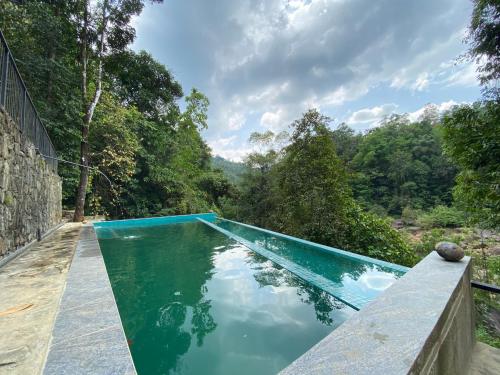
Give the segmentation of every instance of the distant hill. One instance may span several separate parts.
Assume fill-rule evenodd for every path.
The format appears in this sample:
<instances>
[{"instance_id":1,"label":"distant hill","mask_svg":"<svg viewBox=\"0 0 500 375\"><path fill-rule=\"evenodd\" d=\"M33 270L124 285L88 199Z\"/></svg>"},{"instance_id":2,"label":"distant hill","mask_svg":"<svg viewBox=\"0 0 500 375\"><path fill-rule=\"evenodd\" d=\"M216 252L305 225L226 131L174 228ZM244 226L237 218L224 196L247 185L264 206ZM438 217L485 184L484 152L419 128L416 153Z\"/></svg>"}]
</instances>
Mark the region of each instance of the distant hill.
<instances>
[{"instance_id":1,"label":"distant hill","mask_svg":"<svg viewBox=\"0 0 500 375\"><path fill-rule=\"evenodd\" d=\"M245 172L246 167L243 163L239 162L235 162L231 161L219 156L214 156L216 157L212 157L212 165L214 168L221 169L227 177L229 181L237 185L241 182L241 174Z\"/></svg>"}]
</instances>

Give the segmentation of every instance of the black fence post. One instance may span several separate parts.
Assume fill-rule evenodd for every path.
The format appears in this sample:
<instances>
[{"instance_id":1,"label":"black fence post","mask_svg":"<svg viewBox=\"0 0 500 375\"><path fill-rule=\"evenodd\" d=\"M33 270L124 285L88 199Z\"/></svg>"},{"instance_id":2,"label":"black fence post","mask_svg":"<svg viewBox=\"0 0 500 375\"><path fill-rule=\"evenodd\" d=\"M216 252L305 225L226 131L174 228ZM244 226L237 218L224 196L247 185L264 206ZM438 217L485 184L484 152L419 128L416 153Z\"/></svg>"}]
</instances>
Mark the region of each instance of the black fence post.
<instances>
[{"instance_id":1,"label":"black fence post","mask_svg":"<svg viewBox=\"0 0 500 375\"><path fill-rule=\"evenodd\" d=\"M21 103L21 118L19 126L20 126L21 132L24 132L25 125L26 111L26 97L27 95L26 90L27 92L26 88L23 87L23 95Z\"/></svg>"},{"instance_id":2,"label":"black fence post","mask_svg":"<svg viewBox=\"0 0 500 375\"><path fill-rule=\"evenodd\" d=\"M0 87L0 105L1 105L5 108L6 103L7 91L8 70L9 68L9 55L10 53L6 45L5 45L2 40L2 51L3 49L1 68L2 66L2 71L0 72L1 76Z\"/></svg>"}]
</instances>

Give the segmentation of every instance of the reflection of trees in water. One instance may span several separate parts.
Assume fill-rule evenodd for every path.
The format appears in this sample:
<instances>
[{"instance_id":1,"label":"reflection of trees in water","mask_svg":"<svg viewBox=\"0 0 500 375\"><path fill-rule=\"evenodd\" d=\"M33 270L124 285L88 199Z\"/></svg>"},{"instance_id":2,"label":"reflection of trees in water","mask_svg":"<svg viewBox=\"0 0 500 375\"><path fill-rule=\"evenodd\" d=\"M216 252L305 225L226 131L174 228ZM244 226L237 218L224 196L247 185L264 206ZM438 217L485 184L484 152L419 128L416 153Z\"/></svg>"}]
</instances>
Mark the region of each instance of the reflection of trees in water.
<instances>
[{"instance_id":1,"label":"reflection of trees in water","mask_svg":"<svg viewBox=\"0 0 500 375\"><path fill-rule=\"evenodd\" d=\"M254 229L230 222L222 221L218 225L228 230L249 241L251 241L266 249L274 252L280 256L304 267L311 271L323 276L335 283L341 284L345 275L355 280L368 271L373 265L369 264L345 257L332 255L316 247L273 235ZM379 269L377 265L376 269L382 271L391 272L391 271Z\"/></svg>"},{"instance_id":2,"label":"reflection of trees in water","mask_svg":"<svg viewBox=\"0 0 500 375\"><path fill-rule=\"evenodd\" d=\"M205 337L218 326L210 314L211 301L203 298L207 291L206 282L213 276L212 248L228 244L232 241L223 235L215 235L211 229L203 224L198 224L143 228L140 233L143 239L135 241L116 240L104 244L108 270L120 311L127 336L131 341L131 349L139 373L169 373L179 367L181 358L189 349L194 335L198 346L202 345Z\"/></svg>"},{"instance_id":3,"label":"reflection of trees in water","mask_svg":"<svg viewBox=\"0 0 500 375\"><path fill-rule=\"evenodd\" d=\"M191 332L196 335L197 339L197 345L200 346L203 344L203 340L206 335L214 330L217 326L213 318L209 313L211 306L210 301L204 301L194 306L193 311L192 326Z\"/></svg>"},{"instance_id":4,"label":"reflection of trees in water","mask_svg":"<svg viewBox=\"0 0 500 375\"><path fill-rule=\"evenodd\" d=\"M314 307L317 319L325 325L330 325L334 322L331 316L332 311L346 308L344 304L319 288L301 279L285 269L271 262L266 258L250 251L250 261L253 266L252 268L257 271L254 275L255 279L261 287L267 286L271 285L277 287L285 285L296 288L301 301Z\"/></svg>"}]
</instances>

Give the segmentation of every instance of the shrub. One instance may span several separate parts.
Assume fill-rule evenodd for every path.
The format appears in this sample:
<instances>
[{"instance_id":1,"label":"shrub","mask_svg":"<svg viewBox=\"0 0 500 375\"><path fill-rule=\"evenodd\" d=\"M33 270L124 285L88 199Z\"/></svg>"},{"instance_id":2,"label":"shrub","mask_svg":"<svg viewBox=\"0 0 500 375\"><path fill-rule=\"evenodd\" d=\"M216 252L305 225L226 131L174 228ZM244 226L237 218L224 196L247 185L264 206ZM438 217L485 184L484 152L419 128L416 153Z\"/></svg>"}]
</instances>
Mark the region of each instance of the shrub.
<instances>
[{"instance_id":1,"label":"shrub","mask_svg":"<svg viewBox=\"0 0 500 375\"><path fill-rule=\"evenodd\" d=\"M459 227L465 225L465 217L463 212L453 207L448 207L440 205L441 206L437 206L427 213L420 216L418 220L419 224L424 227L428 228L445 227Z\"/></svg>"},{"instance_id":2,"label":"shrub","mask_svg":"<svg viewBox=\"0 0 500 375\"><path fill-rule=\"evenodd\" d=\"M344 248L348 250L379 259L410 267L416 264L418 260L413 248L409 245L409 241L404 234L391 227L389 221L380 218L370 213L363 212L359 209L354 209L351 213L348 232Z\"/></svg>"},{"instance_id":3,"label":"shrub","mask_svg":"<svg viewBox=\"0 0 500 375\"><path fill-rule=\"evenodd\" d=\"M460 245L460 243L464 240L464 236L460 234L449 233L447 234L445 228L432 228L429 232L425 232L419 242L415 244L414 249L417 254L421 256L425 256L434 250L436 243L443 241L452 242Z\"/></svg>"},{"instance_id":4,"label":"shrub","mask_svg":"<svg viewBox=\"0 0 500 375\"><path fill-rule=\"evenodd\" d=\"M388 210L384 207L380 205L376 204L374 204L370 207L369 212L374 214L380 217L384 218L388 216Z\"/></svg>"},{"instance_id":5,"label":"shrub","mask_svg":"<svg viewBox=\"0 0 500 375\"><path fill-rule=\"evenodd\" d=\"M414 225L417 221L418 217L420 213L419 211L415 209L410 206L406 206L402 211L401 219L405 225Z\"/></svg>"}]
</instances>

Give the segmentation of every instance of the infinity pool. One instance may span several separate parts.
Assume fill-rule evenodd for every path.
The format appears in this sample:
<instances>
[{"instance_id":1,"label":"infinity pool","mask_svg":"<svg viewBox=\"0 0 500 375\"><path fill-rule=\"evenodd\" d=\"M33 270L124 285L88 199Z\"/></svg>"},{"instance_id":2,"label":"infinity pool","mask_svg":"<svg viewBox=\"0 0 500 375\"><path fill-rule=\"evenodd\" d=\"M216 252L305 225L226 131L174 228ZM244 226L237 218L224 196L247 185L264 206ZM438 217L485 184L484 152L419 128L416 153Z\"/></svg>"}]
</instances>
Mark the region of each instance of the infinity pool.
<instances>
[{"instance_id":1,"label":"infinity pool","mask_svg":"<svg viewBox=\"0 0 500 375\"><path fill-rule=\"evenodd\" d=\"M281 238L266 238L267 234L235 223L211 220L218 228L236 233L234 238L195 218L186 222L136 221L107 222L95 227L133 359L139 375L152 374L276 374L327 335L356 311L322 289L293 273L288 270L251 249L251 244L244 241L237 241L238 235L275 252L279 256L323 277L340 286L352 279L352 293L362 293L371 298L391 283L378 280L374 288L360 286L360 279L383 275L392 282L403 273L397 267L393 270L374 264L349 263L349 258L335 256L319 251L307 253L311 248L286 250L288 242ZM300 257L294 253L305 251Z\"/></svg>"}]
</instances>

